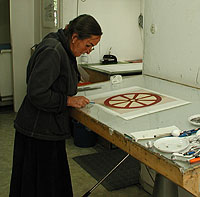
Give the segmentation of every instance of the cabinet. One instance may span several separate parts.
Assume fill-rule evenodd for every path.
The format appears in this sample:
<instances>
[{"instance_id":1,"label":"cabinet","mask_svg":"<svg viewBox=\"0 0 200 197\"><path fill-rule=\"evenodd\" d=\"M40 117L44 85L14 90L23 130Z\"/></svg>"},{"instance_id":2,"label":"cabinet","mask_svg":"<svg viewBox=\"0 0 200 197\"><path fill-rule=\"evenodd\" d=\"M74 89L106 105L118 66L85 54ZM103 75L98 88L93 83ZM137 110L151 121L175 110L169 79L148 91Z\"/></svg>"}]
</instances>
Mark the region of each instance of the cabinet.
<instances>
[{"instance_id":1,"label":"cabinet","mask_svg":"<svg viewBox=\"0 0 200 197\"><path fill-rule=\"evenodd\" d=\"M11 49L3 49L1 50L0 51L0 106L12 103L13 97L13 91L12 74L12 56Z\"/></svg>"}]
</instances>

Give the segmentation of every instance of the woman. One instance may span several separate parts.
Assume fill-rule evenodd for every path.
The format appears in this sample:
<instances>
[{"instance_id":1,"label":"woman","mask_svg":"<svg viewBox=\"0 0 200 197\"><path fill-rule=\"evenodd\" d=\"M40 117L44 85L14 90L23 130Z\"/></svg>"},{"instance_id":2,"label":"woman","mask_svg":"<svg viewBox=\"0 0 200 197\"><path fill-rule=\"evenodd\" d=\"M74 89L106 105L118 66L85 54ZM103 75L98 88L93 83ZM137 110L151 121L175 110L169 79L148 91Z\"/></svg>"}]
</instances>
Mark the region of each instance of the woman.
<instances>
[{"instance_id":1,"label":"woman","mask_svg":"<svg viewBox=\"0 0 200 197\"><path fill-rule=\"evenodd\" d=\"M82 96L74 96L77 92L77 85L80 79L80 75L77 66L76 58L84 53L88 54L92 51L94 46L99 43L102 33L101 28L95 19L89 15L80 15L69 23L65 29L61 29L57 32L48 34L37 46L35 51L29 61L27 69L27 93L20 108L15 121L14 126L16 130L15 139L13 161L13 165L10 188L10 197L68 197L73 196L70 175L65 147L65 139L70 136L69 121L69 108L74 107L81 108L88 104L89 100Z\"/></svg>"}]
</instances>

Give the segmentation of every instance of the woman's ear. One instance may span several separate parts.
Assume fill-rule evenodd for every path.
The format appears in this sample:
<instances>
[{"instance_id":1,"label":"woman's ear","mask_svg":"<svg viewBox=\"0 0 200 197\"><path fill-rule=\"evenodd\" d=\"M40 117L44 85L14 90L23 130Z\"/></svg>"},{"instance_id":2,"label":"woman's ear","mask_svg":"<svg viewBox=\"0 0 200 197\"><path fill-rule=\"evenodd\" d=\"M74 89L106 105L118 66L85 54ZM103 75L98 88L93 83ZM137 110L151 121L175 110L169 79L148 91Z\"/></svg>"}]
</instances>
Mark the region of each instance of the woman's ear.
<instances>
[{"instance_id":1,"label":"woman's ear","mask_svg":"<svg viewBox=\"0 0 200 197\"><path fill-rule=\"evenodd\" d=\"M72 43L75 43L78 38L78 34L77 33L73 33L72 38Z\"/></svg>"}]
</instances>

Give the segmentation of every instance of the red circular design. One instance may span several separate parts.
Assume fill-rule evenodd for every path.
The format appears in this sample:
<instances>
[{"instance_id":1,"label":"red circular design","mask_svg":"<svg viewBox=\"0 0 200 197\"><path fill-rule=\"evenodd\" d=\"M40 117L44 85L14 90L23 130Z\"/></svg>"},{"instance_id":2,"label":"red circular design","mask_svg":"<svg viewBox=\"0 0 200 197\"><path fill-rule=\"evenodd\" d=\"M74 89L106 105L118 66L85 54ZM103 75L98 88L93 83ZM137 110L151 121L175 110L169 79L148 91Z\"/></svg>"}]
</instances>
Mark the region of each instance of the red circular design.
<instances>
[{"instance_id":1,"label":"red circular design","mask_svg":"<svg viewBox=\"0 0 200 197\"><path fill-rule=\"evenodd\" d=\"M162 99L160 96L152 93L124 93L126 94L121 94L113 96L105 100L104 103L106 105L113 108L128 109L140 108L150 106L160 102Z\"/></svg>"}]
</instances>

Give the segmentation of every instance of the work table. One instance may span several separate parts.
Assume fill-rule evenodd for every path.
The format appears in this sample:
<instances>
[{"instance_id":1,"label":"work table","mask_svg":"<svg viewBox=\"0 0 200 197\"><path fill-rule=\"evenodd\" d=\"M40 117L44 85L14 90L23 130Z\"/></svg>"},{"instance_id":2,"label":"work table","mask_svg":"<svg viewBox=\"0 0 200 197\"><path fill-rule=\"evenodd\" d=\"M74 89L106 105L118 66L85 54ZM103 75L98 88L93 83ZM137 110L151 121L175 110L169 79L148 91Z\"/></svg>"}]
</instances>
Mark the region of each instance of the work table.
<instances>
[{"instance_id":1,"label":"work table","mask_svg":"<svg viewBox=\"0 0 200 197\"><path fill-rule=\"evenodd\" d=\"M93 84L90 87L100 86L101 88L83 92L79 92L78 95L89 96L96 94L122 89L129 87L136 86L178 98L191 102L188 104L157 112L127 120L99 108L98 105L94 104L81 109L72 109L71 116L87 127L129 154L140 161L191 193L196 196L200 196L199 186L200 182L199 183L200 164L191 165L185 162L173 162L168 154L162 154L152 148L150 149L145 146L145 141L142 140L137 142L130 139L126 138L124 134L130 135L132 132L143 131L151 129L163 128L174 125L183 130L188 130L196 127L188 122L189 116L199 113L200 99L200 90L198 89L175 83L153 77L143 75L123 77L122 83L112 85L110 81Z\"/></svg>"},{"instance_id":2,"label":"work table","mask_svg":"<svg viewBox=\"0 0 200 197\"><path fill-rule=\"evenodd\" d=\"M80 64L79 66L85 70L89 75L90 77L89 81L92 82L100 82L109 80L111 75L124 75L122 76L131 75L137 75L142 73L142 63L132 63L124 62L120 62L116 64L114 64L104 65L99 63L93 64Z\"/></svg>"}]
</instances>

